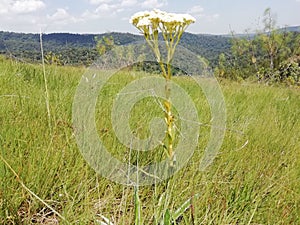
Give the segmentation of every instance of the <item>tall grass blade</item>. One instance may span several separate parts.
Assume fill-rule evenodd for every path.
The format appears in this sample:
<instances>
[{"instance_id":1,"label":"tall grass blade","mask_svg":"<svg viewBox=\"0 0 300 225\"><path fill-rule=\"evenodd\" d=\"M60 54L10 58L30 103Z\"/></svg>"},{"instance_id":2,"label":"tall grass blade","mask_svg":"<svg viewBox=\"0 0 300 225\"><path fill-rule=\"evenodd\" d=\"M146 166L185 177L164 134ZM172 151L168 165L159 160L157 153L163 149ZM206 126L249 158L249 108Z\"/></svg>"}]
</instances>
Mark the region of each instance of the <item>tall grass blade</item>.
<instances>
[{"instance_id":1,"label":"tall grass blade","mask_svg":"<svg viewBox=\"0 0 300 225\"><path fill-rule=\"evenodd\" d=\"M172 219L171 214L169 210L170 209L167 209L164 215L164 223L160 225L171 225L172 223Z\"/></svg>"},{"instance_id":2,"label":"tall grass blade","mask_svg":"<svg viewBox=\"0 0 300 225\"><path fill-rule=\"evenodd\" d=\"M142 225L141 216L141 210L140 201L138 193L138 188L137 185L134 189L134 200L135 216L135 225Z\"/></svg>"},{"instance_id":3,"label":"tall grass blade","mask_svg":"<svg viewBox=\"0 0 300 225\"><path fill-rule=\"evenodd\" d=\"M196 194L196 195L190 198L181 205L172 215L174 219L175 220L177 220L181 215L182 217L183 213L187 211L190 207L192 203L192 199L195 198L196 198L200 195L198 194Z\"/></svg>"},{"instance_id":4,"label":"tall grass blade","mask_svg":"<svg viewBox=\"0 0 300 225\"><path fill-rule=\"evenodd\" d=\"M40 42L41 54L42 60L43 74L45 90L45 98L47 111L48 119L48 125L50 130L50 134L52 134L51 117L50 107L49 98L48 83L46 74L45 63L44 55L43 44L42 32L40 30Z\"/></svg>"}]
</instances>

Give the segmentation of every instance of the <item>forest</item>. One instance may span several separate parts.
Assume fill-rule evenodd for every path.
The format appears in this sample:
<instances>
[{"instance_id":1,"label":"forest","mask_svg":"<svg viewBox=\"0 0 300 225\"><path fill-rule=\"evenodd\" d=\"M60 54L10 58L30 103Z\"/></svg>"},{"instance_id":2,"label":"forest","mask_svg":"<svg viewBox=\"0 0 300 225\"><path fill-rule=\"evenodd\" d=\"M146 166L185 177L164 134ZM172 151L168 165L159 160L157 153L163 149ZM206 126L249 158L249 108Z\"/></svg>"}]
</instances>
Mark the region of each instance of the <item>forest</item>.
<instances>
[{"instance_id":1,"label":"forest","mask_svg":"<svg viewBox=\"0 0 300 225\"><path fill-rule=\"evenodd\" d=\"M61 59L61 64L66 65L84 65L88 66L92 62L99 56L96 46L97 46L97 39L100 40L104 37L112 37L115 45L126 45L131 43L140 42L144 40L142 36L128 33L115 33L97 34L77 34L63 33L43 34L43 44L45 55L49 54L53 54ZM27 34L8 32L0 32L0 51L1 53L11 57L22 59L29 62L38 62L41 60L40 39L40 34ZM192 51L206 58L214 65L216 65L218 60L218 55L224 52L229 52L231 44L229 37L218 36L214 35L205 35L185 33L182 38L181 45Z\"/></svg>"},{"instance_id":2,"label":"forest","mask_svg":"<svg viewBox=\"0 0 300 225\"><path fill-rule=\"evenodd\" d=\"M272 24L269 12L267 10L264 15L264 28L255 33L235 34L233 31L231 35L210 35L186 33L183 36L180 44L195 54L201 56L217 77L235 80L254 79L259 81L274 82L285 82L292 85L299 84L300 42L300 27L289 27L278 29L275 24ZM89 66L102 54L103 48L111 50L115 46L123 46L144 41L142 36L128 33L114 33L92 34L80 34L62 33L42 34L43 47L46 63L51 64L81 66ZM41 63L41 57L40 34L31 34L8 32L0 31L0 54L19 60L26 62ZM156 70L157 66L152 66Z\"/></svg>"}]
</instances>

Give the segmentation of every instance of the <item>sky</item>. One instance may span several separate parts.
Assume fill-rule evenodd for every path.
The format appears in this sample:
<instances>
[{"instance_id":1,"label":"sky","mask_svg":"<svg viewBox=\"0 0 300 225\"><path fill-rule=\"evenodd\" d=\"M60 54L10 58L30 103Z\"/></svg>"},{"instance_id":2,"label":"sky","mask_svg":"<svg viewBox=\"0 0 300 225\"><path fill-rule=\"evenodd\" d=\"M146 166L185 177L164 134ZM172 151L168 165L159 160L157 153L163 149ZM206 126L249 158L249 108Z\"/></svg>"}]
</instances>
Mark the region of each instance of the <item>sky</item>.
<instances>
[{"instance_id":1,"label":"sky","mask_svg":"<svg viewBox=\"0 0 300 225\"><path fill-rule=\"evenodd\" d=\"M221 34L229 34L232 30L236 33L243 33L247 30L254 31L262 28L262 16L265 9L270 7L279 27L300 25L300 0L212 0L0 0L0 31L7 31L31 33L37 33L41 32L46 33L60 32L81 33L93 33L122 32L139 33L129 22L130 17L135 13L141 11L150 10L154 8L160 9L164 11L178 13L188 13L195 17L197 21L189 27L187 31L194 33Z\"/></svg>"}]
</instances>

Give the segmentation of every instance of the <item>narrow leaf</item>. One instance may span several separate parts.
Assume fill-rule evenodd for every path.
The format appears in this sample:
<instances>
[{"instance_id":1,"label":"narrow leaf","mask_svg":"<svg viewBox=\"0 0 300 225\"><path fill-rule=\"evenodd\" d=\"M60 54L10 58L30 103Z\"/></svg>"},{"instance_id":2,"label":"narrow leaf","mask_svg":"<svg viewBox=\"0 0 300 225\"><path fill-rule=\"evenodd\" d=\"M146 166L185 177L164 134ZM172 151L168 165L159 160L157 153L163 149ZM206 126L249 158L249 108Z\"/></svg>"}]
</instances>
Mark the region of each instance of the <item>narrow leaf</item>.
<instances>
[{"instance_id":1,"label":"narrow leaf","mask_svg":"<svg viewBox=\"0 0 300 225\"><path fill-rule=\"evenodd\" d=\"M171 219L171 215L169 209L167 209L164 216L164 221L163 225L171 225L171 221L172 223Z\"/></svg>"},{"instance_id":2,"label":"narrow leaf","mask_svg":"<svg viewBox=\"0 0 300 225\"><path fill-rule=\"evenodd\" d=\"M172 215L175 221L177 219L182 215L183 215L184 212L189 209L190 205L191 207L192 198L190 198L182 204ZM198 198L199 194L197 194L193 197L195 198Z\"/></svg>"}]
</instances>

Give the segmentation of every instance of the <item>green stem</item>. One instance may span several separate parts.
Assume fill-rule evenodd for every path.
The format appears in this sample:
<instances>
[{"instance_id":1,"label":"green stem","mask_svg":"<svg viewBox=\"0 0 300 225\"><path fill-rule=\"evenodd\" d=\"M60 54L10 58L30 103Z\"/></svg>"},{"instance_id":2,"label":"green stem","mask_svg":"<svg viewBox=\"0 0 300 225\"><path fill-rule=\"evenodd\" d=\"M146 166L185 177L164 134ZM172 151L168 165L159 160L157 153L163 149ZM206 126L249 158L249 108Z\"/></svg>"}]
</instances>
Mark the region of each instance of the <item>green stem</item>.
<instances>
[{"instance_id":1,"label":"green stem","mask_svg":"<svg viewBox=\"0 0 300 225\"><path fill-rule=\"evenodd\" d=\"M168 54L167 57L167 69L165 66L161 57L158 40L158 34L149 35L145 35L145 38L150 47L153 51L161 68L163 77L165 78L165 99L164 103L165 117L165 121L167 126L166 135L165 140L166 138L166 145L168 156L170 161L170 165L172 168L175 167L176 159L175 161L175 156L173 148L174 136L174 118L172 113L171 100L171 90L170 83L172 75L171 63L175 52L175 49L178 43L181 36L181 32L184 30L180 30L179 33L175 32L175 34L168 32L164 26L162 34L166 44Z\"/></svg>"},{"instance_id":2,"label":"green stem","mask_svg":"<svg viewBox=\"0 0 300 225\"><path fill-rule=\"evenodd\" d=\"M167 148L170 161L170 166L174 167L175 165L174 153L173 148L174 135L174 131L173 127L174 117L172 113L171 96L171 90L170 83L172 75L171 69L171 65L168 61L167 67L168 73L165 80L166 81L165 88L165 93L166 97L165 104L165 119L167 127L166 137L167 141Z\"/></svg>"}]
</instances>

